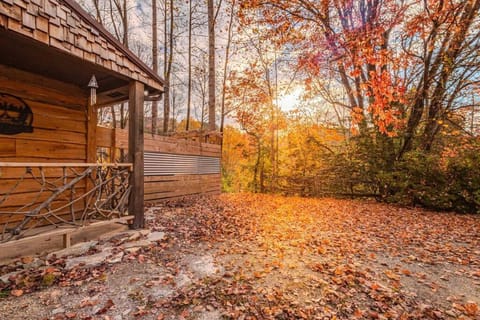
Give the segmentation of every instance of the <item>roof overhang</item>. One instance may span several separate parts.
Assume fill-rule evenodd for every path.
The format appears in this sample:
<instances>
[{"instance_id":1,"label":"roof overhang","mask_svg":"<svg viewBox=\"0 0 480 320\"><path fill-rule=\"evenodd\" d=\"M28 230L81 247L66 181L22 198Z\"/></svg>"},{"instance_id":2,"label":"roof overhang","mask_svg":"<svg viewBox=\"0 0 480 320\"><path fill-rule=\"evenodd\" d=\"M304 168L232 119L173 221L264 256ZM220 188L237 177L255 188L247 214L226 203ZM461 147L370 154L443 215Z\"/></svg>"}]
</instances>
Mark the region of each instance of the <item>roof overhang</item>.
<instances>
[{"instance_id":1,"label":"roof overhang","mask_svg":"<svg viewBox=\"0 0 480 320\"><path fill-rule=\"evenodd\" d=\"M26 71L74 85L83 89L88 94L87 85L92 75L96 76L99 87L97 92L99 105L109 105L128 100L128 85L134 80L144 83L146 95L145 100L159 100L163 91L163 80L137 57L121 44L99 24L93 19L73 0L47 0L43 1L25 0L28 4L26 8L19 7L16 1L0 0L0 59L0 64Z\"/></svg>"}]
</instances>

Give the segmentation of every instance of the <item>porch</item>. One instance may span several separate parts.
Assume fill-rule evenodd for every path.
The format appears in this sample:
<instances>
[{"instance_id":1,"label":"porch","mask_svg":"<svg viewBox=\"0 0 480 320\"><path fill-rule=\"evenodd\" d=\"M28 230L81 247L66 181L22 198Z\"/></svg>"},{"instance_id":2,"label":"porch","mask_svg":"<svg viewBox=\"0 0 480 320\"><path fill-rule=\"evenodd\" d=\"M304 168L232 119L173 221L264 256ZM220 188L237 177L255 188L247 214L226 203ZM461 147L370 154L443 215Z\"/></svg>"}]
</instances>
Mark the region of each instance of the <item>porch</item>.
<instances>
[{"instance_id":1,"label":"porch","mask_svg":"<svg viewBox=\"0 0 480 320\"><path fill-rule=\"evenodd\" d=\"M115 39L73 0L23 1L0 0L0 120L0 242L2 243L38 233L38 230L79 228L100 220L121 219L128 215L134 216L128 221L134 229L144 227L143 142L143 109L145 100L159 100L163 91L163 80L132 53ZM97 109L121 102L129 102L128 161L121 164L97 162ZM89 87L89 83L94 75L98 84ZM65 246L70 241L64 237Z\"/></svg>"}]
</instances>

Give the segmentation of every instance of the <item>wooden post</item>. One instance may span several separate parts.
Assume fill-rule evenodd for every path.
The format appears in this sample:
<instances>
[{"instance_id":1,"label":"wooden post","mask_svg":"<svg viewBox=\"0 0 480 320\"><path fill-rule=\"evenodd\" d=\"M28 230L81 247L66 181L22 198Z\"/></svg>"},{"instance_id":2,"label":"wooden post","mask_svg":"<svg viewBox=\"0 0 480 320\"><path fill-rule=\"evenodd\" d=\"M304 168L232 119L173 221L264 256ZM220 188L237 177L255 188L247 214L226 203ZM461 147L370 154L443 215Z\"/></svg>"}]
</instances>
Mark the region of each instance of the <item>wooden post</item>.
<instances>
[{"instance_id":1,"label":"wooden post","mask_svg":"<svg viewBox=\"0 0 480 320\"><path fill-rule=\"evenodd\" d=\"M63 241L63 248L67 248L71 247L71 232L67 232L62 235Z\"/></svg>"},{"instance_id":2,"label":"wooden post","mask_svg":"<svg viewBox=\"0 0 480 320\"><path fill-rule=\"evenodd\" d=\"M87 113L87 156L87 163L96 163L97 158L96 141L97 116L97 109L89 103Z\"/></svg>"},{"instance_id":3,"label":"wooden post","mask_svg":"<svg viewBox=\"0 0 480 320\"><path fill-rule=\"evenodd\" d=\"M87 107L87 135L86 158L86 163L96 163L97 159L97 146L96 142L97 128L97 109L91 105L89 100ZM86 176L85 180L86 184L86 192L88 192L94 188L95 186L94 182ZM87 198L85 198L83 204L85 208L87 205ZM94 171L90 174L93 178L96 176L96 172ZM75 221L75 213L72 213L72 220ZM72 212L74 211L72 206Z\"/></svg>"},{"instance_id":4,"label":"wooden post","mask_svg":"<svg viewBox=\"0 0 480 320\"><path fill-rule=\"evenodd\" d=\"M133 165L133 171L130 178L131 191L129 201L129 213L134 215L133 228L138 229L144 227L144 120L143 116L144 108L144 85L137 81L131 81L129 89L129 128L128 159Z\"/></svg>"}]
</instances>

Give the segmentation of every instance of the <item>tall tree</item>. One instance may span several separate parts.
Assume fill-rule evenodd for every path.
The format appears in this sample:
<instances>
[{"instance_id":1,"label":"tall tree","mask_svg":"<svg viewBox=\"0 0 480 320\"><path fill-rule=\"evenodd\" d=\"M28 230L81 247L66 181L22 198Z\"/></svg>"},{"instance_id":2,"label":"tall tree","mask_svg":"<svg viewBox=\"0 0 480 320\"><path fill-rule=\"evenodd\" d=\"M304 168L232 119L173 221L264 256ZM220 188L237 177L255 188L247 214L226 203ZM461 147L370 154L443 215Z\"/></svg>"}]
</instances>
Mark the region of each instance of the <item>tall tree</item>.
<instances>
[{"instance_id":1,"label":"tall tree","mask_svg":"<svg viewBox=\"0 0 480 320\"><path fill-rule=\"evenodd\" d=\"M173 43L174 21L174 0L165 0L164 21L164 75L165 83L164 106L164 113L163 132L166 133L169 131L170 107L170 86L171 74L173 59Z\"/></svg>"},{"instance_id":2,"label":"tall tree","mask_svg":"<svg viewBox=\"0 0 480 320\"><path fill-rule=\"evenodd\" d=\"M226 46L223 73L223 75L221 109L220 132L223 132L224 128L224 122L226 114L225 106L226 92L226 83L228 76L227 72L228 70L228 66L230 55L230 51L232 40L233 28L233 24L235 12L236 4L236 0L231 0L231 4L230 17L228 27L228 34Z\"/></svg>"},{"instance_id":3,"label":"tall tree","mask_svg":"<svg viewBox=\"0 0 480 320\"><path fill-rule=\"evenodd\" d=\"M391 164L415 147L428 152L444 121L452 111L465 104L465 99L461 100L461 94L479 71L478 51L480 47L480 37L478 32L480 0L452 0L432 1L409 0L403 1L390 0L328 1L300 1L274 0L266 1L242 0L242 19L244 23L260 22L268 35L286 48L293 48L299 52L297 62L305 76L306 88L311 89L321 78L333 78L337 81L336 91L340 86L347 100L339 99L338 104L350 109L352 121L362 137L372 137L372 130L376 136L371 142L388 151Z\"/></svg>"},{"instance_id":4,"label":"tall tree","mask_svg":"<svg viewBox=\"0 0 480 320\"><path fill-rule=\"evenodd\" d=\"M189 9L188 14L189 12L188 33L188 77L187 82L188 80L187 91L187 105L186 126L186 131L189 131L190 127L191 100L192 94L192 41L193 19L193 14L192 1L194 0L189 0Z\"/></svg>"},{"instance_id":5,"label":"tall tree","mask_svg":"<svg viewBox=\"0 0 480 320\"><path fill-rule=\"evenodd\" d=\"M158 74L158 36L157 32L158 32L157 9L157 0L152 0L152 67L154 72ZM152 134L157 134L158 111L158 102L153 100L152 105Z\"/></svg>"},{"instance_id":6,"label":"tall tree","mask_svg":"<svg viewBox=\"0 0 480 320\"><path fill-rule=\"evenodd\" d=\"M208 102L209 120L209 130L214 131L216 127L215 124L215 119L216 89L216 78L215 71L216 73L215 62L215 24L214 1L212 0L207 0L208 12L208 36L209 42L208 51L209 71L208 86L209 98Z\"/></svg>"}]
</instances>

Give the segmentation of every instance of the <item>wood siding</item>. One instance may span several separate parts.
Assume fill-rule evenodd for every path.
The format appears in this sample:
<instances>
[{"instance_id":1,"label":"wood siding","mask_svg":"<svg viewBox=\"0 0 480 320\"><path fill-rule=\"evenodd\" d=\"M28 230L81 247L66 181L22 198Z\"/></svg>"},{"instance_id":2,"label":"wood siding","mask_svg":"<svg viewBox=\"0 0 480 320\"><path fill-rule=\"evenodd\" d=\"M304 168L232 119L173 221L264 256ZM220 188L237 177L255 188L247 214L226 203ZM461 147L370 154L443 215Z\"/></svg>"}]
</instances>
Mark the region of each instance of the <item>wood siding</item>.
<instances>
[{"instance_id":1,"label":"wood siding","mask_svg":"<svg viewBox=\"0 0 480 320\"><path fill-rule=\"evenodd\" d=\"M87 138L86 105L87 98L84 92L77 88L45 78L0 65L0 92L10 94L23 99L33 112L33 132L13 135L0 135L0 162L18 162L37 163L41 162L70 163L86 163ZM0 171L0 211L13 211L28 204L38 204L45 200L51 193L47 192L39 195L41 184L31 176L41 177L40 169L32 167L31 174L26 174L26 168L2 167ZM62 168L44 168L43 174L47 179L62 177ZM18 221L24 217L20 215L9 216L5 215L0 215L0 227L8 221ZM80 182L75 189L76 193L81 195L85 190L85 182ZM53 208L64 205L68 199L60 200L53 202ZM82 204L75 204L77 210L82 209ZM6 200L1 201L6 193L10 194ZM25 178L19 182L21 177Z\"/></svg>"}]
</instances>

